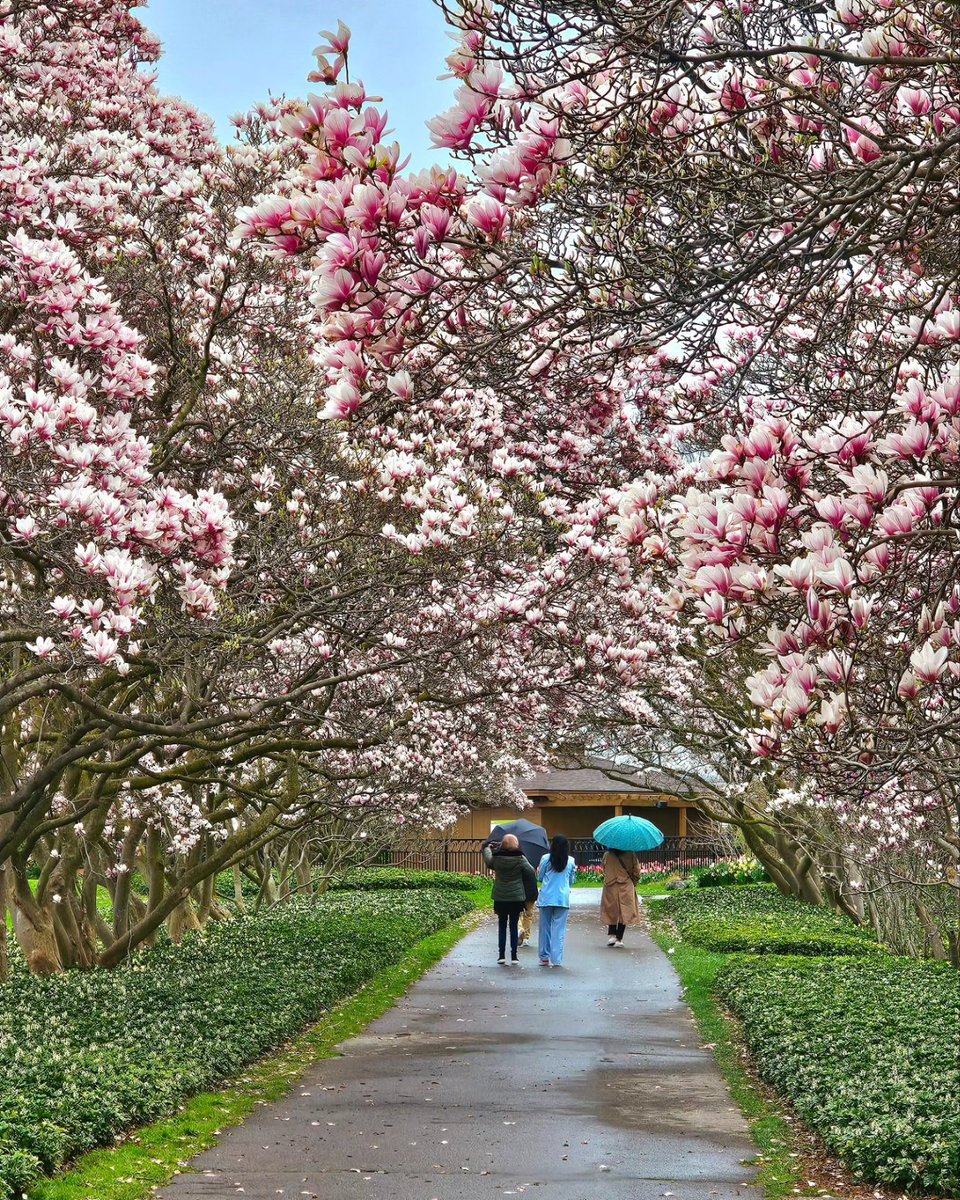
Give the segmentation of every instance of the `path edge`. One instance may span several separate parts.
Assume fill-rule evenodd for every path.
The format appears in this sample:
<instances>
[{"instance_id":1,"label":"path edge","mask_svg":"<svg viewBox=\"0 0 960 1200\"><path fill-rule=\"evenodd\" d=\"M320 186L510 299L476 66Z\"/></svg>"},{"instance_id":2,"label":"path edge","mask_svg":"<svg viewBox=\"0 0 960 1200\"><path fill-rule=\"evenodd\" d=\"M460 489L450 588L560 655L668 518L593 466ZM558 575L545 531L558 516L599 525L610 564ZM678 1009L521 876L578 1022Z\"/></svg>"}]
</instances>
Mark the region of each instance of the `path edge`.
<instances>
[{"instance_id":1,"label":"path edge","mask_svg":"<svg viewBox=\"0 0 960 1200\"><path fill-rule=\"evenodd\" d=\"M724 1011L713 990L713 982L724 956L699 949L681 939L666 916L647 909L647 933L667 956L682 986L682 999L692 1012L696 1027L705 1047L711 1051L732 1099L744 1117L757 1154L752 1163L757 1169L755 1184L760 1187L766 1200L778 1200L808 1194L795 1130L786 1117L786 1108L766 1093L752 1073L748 1055L734 1019Z\"/></svg>"}]
</instances>

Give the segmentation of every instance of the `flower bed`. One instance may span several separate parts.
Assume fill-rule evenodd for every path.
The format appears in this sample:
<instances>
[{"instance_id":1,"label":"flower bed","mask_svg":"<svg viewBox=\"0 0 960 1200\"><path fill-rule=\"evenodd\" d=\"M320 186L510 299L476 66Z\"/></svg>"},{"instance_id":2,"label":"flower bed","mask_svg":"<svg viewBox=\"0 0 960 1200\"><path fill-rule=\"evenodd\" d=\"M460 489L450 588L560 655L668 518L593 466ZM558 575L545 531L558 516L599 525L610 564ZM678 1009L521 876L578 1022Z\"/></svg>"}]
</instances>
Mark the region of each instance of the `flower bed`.
<instances>
[{"instance_id":1,"label":"flower bed","mask_svg":"<svg viewBox=\"0 0 960 1200\"><path fill-rule=\"evenodd\" d=\"M847 918L783 895L767 884L728 888L692 889L658 903L672 920L681 936L696 945L712 951L784 954L834 955L878 954L881 950L870 932L857 927Z\"/></svg>"},{"instance_id":2,"label":"flower bed","mask_svg":"<svg viewBox=\"0 0 960 1200\"><path fill-rule=\"evenodd\" d=\"M290 901L258 916L219 924L177 946L166 946L138 955L120 969L69 973L47 979L20 975L0 989L0 1199L19 1195L34 1178L86 1150L107 1143L124 1129L167 1113L188 1095L237 1073L249 1062L278 1045L403 954L416 941L468 912L473 901L462 891L445 887L403 892L342 894L313 902Z\"/></svg>"},{"instance_id":3,"label":"flower bed","mask_svg":"<svg viewBox=\"0 0 960 1200\"><path fill-rule=\"evenodd\" d=\"M474 890L482 877L451 872L382 867L371 867L352 870L329 885L329 891L360 890L364 891L381 890L400 890L412 888L438 888L463 891Z\"/></svg>"},{"instance_id":4,"label":"flower bed","mask_svg":"<svg viewBox=\"0 0 960 1200\"><path fill-rule=\"evenodd\" d=\"M794 958L734 959L721 968L717 983L721 995L741 1021L745 1039L762 1076L791 1101L798 1114L861 1179L902 1189L930 1189L946 1196L960 1196L960 985L956 970L946 965L885 956L825 959Z\"/></svg>"},{"instance_id":5,"label":"flower bed","mask_svg":"<svg viewBox=\"0 0 960 1200\"><path fill-rule=\"evenodd\" d=\"M574 882L575 885L594 886L602 886L604 873L602 865L578 865Z\"/></svg>"},{"instance_id":6,"label":"flower bed","mask_svg":"<svg viewBox=\"0 0 960 1200\"><path fill-rule=\"evenodd\" d=\"M748 855L743 855L737 858L720 860L710 865L694 868L690 874L696 886L701 888L721 886L733 886L769 882L769 877L766 871L756 858Z\"/></svg>"}]
</instances>

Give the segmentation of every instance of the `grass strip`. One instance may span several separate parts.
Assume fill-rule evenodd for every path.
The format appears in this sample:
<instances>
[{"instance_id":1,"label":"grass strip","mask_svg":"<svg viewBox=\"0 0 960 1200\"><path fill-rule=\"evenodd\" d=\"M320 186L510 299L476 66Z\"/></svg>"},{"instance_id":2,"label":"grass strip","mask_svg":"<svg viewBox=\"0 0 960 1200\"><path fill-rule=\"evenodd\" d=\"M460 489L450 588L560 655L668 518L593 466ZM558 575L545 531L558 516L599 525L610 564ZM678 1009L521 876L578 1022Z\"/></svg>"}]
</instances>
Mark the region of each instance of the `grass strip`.
<instances>
[{"instance_id":1,"label":"grass strip","mask_svg":"<svg viewBox=\"0 0 960 1200\"><path fill-rule=\"evenodd\" d=\"M758 1172L757 1180L768 1200L780 1200L807 1192L792 1129L782 1110L775 1106L756 1085L740 1061L734 1025L720 1008L714 994L715 981L719 970L729 959L728 955L699 948L676 938L656 904L647 908L653 917L651 935L661 948L668 952L685 990L684 999L692 1010L701 1038L711 1049L732 1096L747 1120L751 1136L758 1149L756 1161Z\"/></svg>"},{"instance_id":2,"label":"grass strip","mask_svg":"<svg viewBox=\"0 0 960 1200\"><path fill-rule=\"evenodd\" d=\"M289 1042L282 1050L261 1060L221 1090L197 1094L175 1115L144 1127L115 1148L96 1150L82 1157L72 1169L59 1176L38 1182L29 1190L29 1200L144 1200L156 1188L165 1184L196 1155L213 1146L224 1128L241 1123L257 1105L280 1100L308 1067L335 1054L334 1047L363 1030L368 1024L391 1008L410 986L457 943L467 930L466 917L416 943L397 964L385 969L353 996L335 1007L320 1021Z\"/></svg>"}]
</instances>

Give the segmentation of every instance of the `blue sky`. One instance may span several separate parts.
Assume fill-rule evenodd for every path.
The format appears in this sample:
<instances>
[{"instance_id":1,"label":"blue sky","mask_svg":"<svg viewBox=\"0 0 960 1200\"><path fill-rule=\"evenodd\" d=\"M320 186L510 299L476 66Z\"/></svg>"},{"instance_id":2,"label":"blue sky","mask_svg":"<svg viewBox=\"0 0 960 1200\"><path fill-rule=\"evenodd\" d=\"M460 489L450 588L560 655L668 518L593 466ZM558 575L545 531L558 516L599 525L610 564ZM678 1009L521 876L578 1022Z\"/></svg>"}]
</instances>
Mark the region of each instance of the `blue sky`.
<instances>
[{"instance_id":1,"label":"blue sky","mask_svg":"<svg viewBox=\"0 0 960 1200\"><path fill-rule=\"evenodd\" d=\"M453 43L447 37L442 16L431 0L151 0L138 15L164 42L164 54L159 66L159 85L164 92L178 94L214 118L222 140L233 136L228 117L272 93L302 96L321 87L307 83L306 76L316 63L312 54L320 29L335 29L338 16L352 28L351 79L362 79L371 94L383 96L394 138L412 158L411 167L417 169L446 158L432 148L423 122L452 105L454 81L437 81Z\"/></svg>"}]
</instances>

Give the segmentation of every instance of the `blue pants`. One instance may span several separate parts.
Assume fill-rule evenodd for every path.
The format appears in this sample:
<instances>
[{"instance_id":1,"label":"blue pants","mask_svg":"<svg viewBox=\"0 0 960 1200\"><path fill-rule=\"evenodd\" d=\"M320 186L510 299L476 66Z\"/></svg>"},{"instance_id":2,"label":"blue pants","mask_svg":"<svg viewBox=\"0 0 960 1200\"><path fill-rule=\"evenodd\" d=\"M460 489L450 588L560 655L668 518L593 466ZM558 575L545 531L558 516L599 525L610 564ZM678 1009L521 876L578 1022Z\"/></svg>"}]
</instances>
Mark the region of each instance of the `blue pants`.
<instances>
[{"instance_id":1,"label":"blue pants","mask_svg":"<svg viewBox=\"0 0 960 1200\"><path fill-rule=\"evenodd\" d=\"M548 960L555 964L562 964L565 938L570 908L557 906L541 906L539 926L539 956L541 960Z\"/></svg>"}]
</instances>

